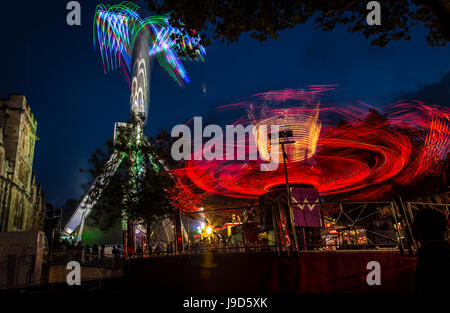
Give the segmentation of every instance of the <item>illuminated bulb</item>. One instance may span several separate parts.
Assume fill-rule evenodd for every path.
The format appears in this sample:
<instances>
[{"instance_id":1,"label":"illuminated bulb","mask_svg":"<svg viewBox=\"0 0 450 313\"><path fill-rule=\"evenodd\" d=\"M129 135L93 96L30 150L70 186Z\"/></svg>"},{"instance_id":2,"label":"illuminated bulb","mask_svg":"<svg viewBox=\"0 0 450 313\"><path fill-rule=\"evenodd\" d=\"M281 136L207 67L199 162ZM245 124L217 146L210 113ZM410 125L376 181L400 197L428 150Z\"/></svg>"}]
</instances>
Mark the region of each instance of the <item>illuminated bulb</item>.
<instances>
[{"instance_id":1,"label":"illuminated bulb","mask_svg":"<svg viewBox=\"0 0 450 313\"><path fill-rule=\"evenodd\" d=\"M211 234L212 230L212 229L209 225L206 229L207 234Z\"/></svg>"},{"instance_id":2,"label":"illuminated bulb","mask_svg":"<svg viewBox=\"0 0 450 313\"><path fill-rule=\"evenodd\" d=\"M290 162L296 162L305 160L311 158L315 153L321 128L321 124L318 120L319 114L318 104L314 108L295 108L275 110L264 114L263 118L256 124L255 134L257 141L257 145L263 159L270 160L269 153L271 153L271 140L267 137L271 129L271 125L279 125L279 131L285 131L289 130L293 132L293 137L288 139L293 142L285 148ZM274 159L278 163L283 163L282 149L278 149L278 159Z\"/></svg>"}]
</instances>

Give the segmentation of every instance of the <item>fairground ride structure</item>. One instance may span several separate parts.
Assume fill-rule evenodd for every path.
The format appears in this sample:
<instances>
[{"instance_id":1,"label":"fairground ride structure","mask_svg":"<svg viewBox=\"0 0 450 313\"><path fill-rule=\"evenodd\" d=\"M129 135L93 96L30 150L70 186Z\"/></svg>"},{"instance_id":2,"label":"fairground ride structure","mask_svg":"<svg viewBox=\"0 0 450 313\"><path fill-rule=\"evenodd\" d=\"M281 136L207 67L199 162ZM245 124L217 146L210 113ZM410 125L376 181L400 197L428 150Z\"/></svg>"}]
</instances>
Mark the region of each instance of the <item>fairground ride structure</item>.
<instances>
[{"instance_id":1,"label":"fairground ride structure","mask_svg":"<svg viewBox=\"0 0 450 313\"><path fill-rule=\"evenodd\" d=\"M143 175L145 170L145 160L142 150L143 145L148 144L143 131L148 116L150 81L150 64L154 58L181 87L185 83L189 82L189 78L181 62L178 51L190 52L188 59L202 61L206 52L200 41L200 36L188 36L179 29L171 26L168 15L142 18L139 14L140 7L130 2L124 2L118 5L98 5L94 18L94 46L100 50L105 73L118 68L122 69L124 75L131 89L130 104L130 113L133 123L116 123L114 131L114 141L123 130L127 130L128 147L133 147L129 154L115 151L111 155L105 166L102 174L96 178L65 227L62 235L69 236L77 229L77 241L81 240L85 221L97 201L124 158L129 157L132 165L129 170L133 172L134 179L129 183L134 192L138 194L140 186L137 178ZM154 168L165 170L163 164L151 156L149 158ZM130 81L128 73L132 74Z\"/></svg>"},{"instance_id":2,"label":"fairground ride structure","mask_svg":"<svg viewBox=\"0 0 450 313\"><path fill-rule=\"evenodd\" d=\"M398 190L403 190L430 175L440 175L450 152L450 109L416 100L400 100L383 108L376 108L361 102L350 104L337 104L320 101L326 92L334 89L335 85L312 85L302 89L276 90L241 99L237 102L219 107L220 111L241 111L239 118L233 120L232 125L251 130L247 136L238 136L238 140L224 141L222 133L191 152L191 157L171 173L178 179L172 198L175 206L194 216L218 208L218 200L210 207L204 200L213 196L228 199L246 199L253 203L244 208L244 200L239 206L248 210L260 206L261 215L276 232L282 246L295 246L296 228L323 228L324 221L321 206L341 198L346 202L363 203L363 207L374 201L383 201L392 207L393 198L400 195ZM195 158L211 151L226 151L233 157L239 148L246 152L243 158ZM278 141L273 144L268 135L259 130L272 125L278 126ZM271 171L262 171L261 166L271 158L280 165ZM258 150L260 158L255 159L250 158Z\"/></svg>"}]
</instances>

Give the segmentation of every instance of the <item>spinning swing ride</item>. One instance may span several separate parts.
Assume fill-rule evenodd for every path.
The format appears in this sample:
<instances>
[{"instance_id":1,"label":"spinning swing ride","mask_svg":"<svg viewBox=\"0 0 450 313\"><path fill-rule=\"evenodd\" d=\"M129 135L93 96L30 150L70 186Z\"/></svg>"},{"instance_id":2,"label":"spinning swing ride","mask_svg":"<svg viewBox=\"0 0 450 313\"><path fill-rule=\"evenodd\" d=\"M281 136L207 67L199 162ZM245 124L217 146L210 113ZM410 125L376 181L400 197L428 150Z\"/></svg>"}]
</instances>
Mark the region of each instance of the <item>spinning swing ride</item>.
<instances>
[{"instance_id":1,"label":"spinning swing ride","mask_svg":"<svg viewBox=\"0 0 450 313\"><path fill-rule=\"evenodd\" d=\"M277 246L297 244L294 227L323 228L319 197L335 197L349 201L373 201L392 201L398 187L411 185L427 175L442 173L442 167L450 152L450 112L448 108L431 105L415 100L401 100L380 109L361 102L355 104L337 105L324 104L319 100L326 92L334 89L335 85L313 85L303 89L279 90L258 94L218 108L221 112L228 109L239 113L243 116L234 121L233 125L247 126L254 125L253 133L235 142L232 151L246 146L246 160L215 159L211 160L194 158L205 153L206 145L192 151L191 156L181 167L172 171L177 180L176 188L171 196L175 207L191 214L201 213L207 205L207 198L241 199L240 206L247 202L247 209L260 206L262 222L266 217L264 211L273 210L273 228L277 233ZM278 125L280 134L290 134L284 148L275 150L279 155L274 158L279 165L274 171L261 171L261 167L272 153L272 143L267 136L260 136L260 127ZM257 161L248 157L253 153L251 140L256 141L256 149L261 153ZM230 149L228 142L215 138L221 150ZM218 149L208 144L207 150Z\"/></svg>"},{"instance_id":2,"label":"spinning swing ride","mask_svg":"<svg viewBox=\"0 0 450 313\"><path fill-rule=\"evenodd\" d=\"M420 101L398 101L380 110L362 102L337 106L333 105L319 104L326 91L333 90L335 86L329 85L314 85L304 89L279 90L258 94L218 108L220 111L229 110L246 113L232 123L236 125L255 125L256 129L264 125L279 125L280 132L291 131L293 144L286 145L287 173L291 184L307 185L316 189L321 196L346 194L346 199L358 200L382 199L388 196L395 184L406 186L429 174L440 171L440 166L450 151L450 112L448 108L430 105ZM257 199L273 188L285 185L285 173L282 165L273 171L260 171L260 164L267 161L264 157L257 160L195 160L194 156L199 151L193 151L191 159L185 162L184 166L172 171L178 180L178 190L172 197L175 203L187 211L196 211L202 204L202 199L211 194L232 198ZM270 140L263 144L256 133L257 148L265 154L270 153ZM248 145L248 137L244 141L235 143L235 147ZM279 149L278 163L283 164L282 153ZM375 110L381 112L377 119L373 117ZM268 147L264 153L263 145Z\"/></svg>"}]
</instances>

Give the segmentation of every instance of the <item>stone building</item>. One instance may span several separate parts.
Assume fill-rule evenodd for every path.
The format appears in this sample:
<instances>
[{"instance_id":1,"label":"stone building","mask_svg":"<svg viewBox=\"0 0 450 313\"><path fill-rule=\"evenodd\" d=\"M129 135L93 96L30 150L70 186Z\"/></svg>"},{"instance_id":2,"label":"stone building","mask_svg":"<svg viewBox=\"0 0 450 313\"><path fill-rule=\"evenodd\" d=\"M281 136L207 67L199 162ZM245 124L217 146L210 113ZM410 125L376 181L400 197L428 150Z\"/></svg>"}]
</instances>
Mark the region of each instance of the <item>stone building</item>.
<instances>
[{"instance_id":1,"label":"stone building","mask_svg":"<svg viewBox=\"0 0 450 313\"><path fill-rule=\"evenodd\" d=\"M22 231L43 230L43 226L46 206L45 200L45 196L40 185L36 184L35 176L32 170L35 145L35 141L39 139L36 135L37 123L24 95L19 95L11 94L5 100L0 96L0 227L0 231Z\"/></svg>"}]
</instances>

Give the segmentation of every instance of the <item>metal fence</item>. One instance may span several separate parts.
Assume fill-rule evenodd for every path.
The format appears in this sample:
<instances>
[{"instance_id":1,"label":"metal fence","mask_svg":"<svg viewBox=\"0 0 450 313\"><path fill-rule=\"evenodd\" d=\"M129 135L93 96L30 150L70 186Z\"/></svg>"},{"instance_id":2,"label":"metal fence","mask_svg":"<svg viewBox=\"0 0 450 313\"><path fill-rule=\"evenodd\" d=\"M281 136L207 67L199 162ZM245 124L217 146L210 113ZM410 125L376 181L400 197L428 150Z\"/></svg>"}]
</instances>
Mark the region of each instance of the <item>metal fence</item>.
<instances>
[{"instance_id":1,"label":"metal fence","mask_svg":"<svg viewBox=\"0 0 450 313\"><path fill-rule=\"evenodd\" d=\"M400 198L398 201L374 202L358 202L320 203L320 210L313 214L319 214L322 222L322 227L295 227L299 250L395 250L405 254L413 254L417 252L418 246L412 230L415 212L427 208L435 209L448 215L450 204L442 204L419 202L402 202ZM155 241L150 241L138 249L136 253L127 257L133 258L144 257L158 257L185 254L198 254L207 251L217 253L241 253L280 252L279 242L275 239L278 234L265 219L262 212L258 206L251 207L213 210L184 214L184 223L187 233L183 241L183 249L176 251L175 243L155 237ZM92 253L82 250L52 251L51 264L66 264L71 260L75 260L86 266L117 268L124 264L124 259L119 255ZM199 224L204 222L213 225L212 221L216 221L215 230L207 235L195 232L193 223Z\"/></svg>"},{"instance_id":2,"label":"metal fence","mask_svg":"<svg viewBox=\"0 0 450 313\"><path fill-rule=\"evenodd\" d=\"M99 253L86 252L83 250L53 250L49 259L49 263L52 265L65 265L71 261L78 261L81 265L86 266L98 267L115 269L123 267L124 263L124 259L120 255L116 254L106 254L102 255Z\"/></svg>"},{"instance_id":3,"label":"metal fence","mask_svg":"<svg viewBox=\"0 0 450 313\"><path fill-rule=\"evenodd\" d=\"M299 245L299 250L354 250L375 249L404 250L406 237L404 232L407 225L400 217L398 208L394 202L344 202L340 203L321 203L319 212L311 213L306 210L305 214L319 214L322 221L323 227L295 227ZM276 233L268 222L264 218L261 213L252 219L248 218L250 210L261 212L260 207L255 206L250 208L235 208L228 210L212 210L185 214L199 220L220 220L221 224L230 225L228 232L219 230L213 236L193 235L188 233L188 239L185 244L183 253L200 253L206 250L212 250L218 253L231 252L237 253L260 252L272 252L277 251ZM253 239L249 234L249 228L254 232Z\"/></svg>"}]
</instances>

